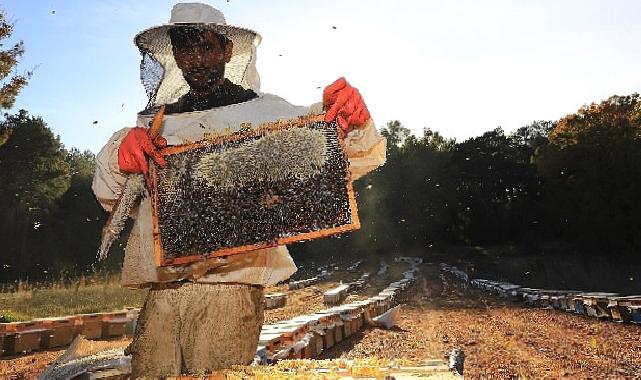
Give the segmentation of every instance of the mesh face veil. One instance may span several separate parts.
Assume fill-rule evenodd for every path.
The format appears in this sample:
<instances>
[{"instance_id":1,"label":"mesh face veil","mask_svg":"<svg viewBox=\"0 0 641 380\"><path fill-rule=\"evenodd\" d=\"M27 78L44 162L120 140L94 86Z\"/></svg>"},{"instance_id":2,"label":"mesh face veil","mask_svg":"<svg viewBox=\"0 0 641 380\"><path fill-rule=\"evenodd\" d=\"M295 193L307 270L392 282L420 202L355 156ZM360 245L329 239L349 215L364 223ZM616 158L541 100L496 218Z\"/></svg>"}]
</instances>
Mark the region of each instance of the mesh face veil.
<instances>
[{"instance_id":1,"label":"mesh face veil","mask_svg":"<svg viewBox=\"0 0 641 380\"><path fill-rule=\"evenodd\" d=\"M235 84L258 93L260 88L260 79L256 69L256 48L260 42L261 38L259 34L250 30L227 25L221 12L204 4L177 4L172 11L172 16L169 24L151 28L141 32L135 37L134 42L138 47L142 56L140 67L140 77L149 99L147 109L164 104L170 104L175 102L181 97L189 92L190 88L175 60L168 31L174 28L186 27L198 30L210 30L232 41L233 47L231 59L225 66L225 78ZM182 22L187 19L193 22Z\"/></svg>"}]
</instances>

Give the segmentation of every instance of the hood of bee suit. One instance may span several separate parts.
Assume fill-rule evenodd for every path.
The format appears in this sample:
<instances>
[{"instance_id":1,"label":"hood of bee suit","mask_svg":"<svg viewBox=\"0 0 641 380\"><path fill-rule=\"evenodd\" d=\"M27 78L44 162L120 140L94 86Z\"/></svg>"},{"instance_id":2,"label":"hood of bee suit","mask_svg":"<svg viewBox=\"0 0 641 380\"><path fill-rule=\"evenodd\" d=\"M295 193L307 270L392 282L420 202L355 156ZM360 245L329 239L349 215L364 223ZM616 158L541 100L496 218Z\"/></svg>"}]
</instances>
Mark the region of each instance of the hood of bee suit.
<instances>
[{"instance_id":1,"label":"hood of bee suit","mask_svg":"<svg viewBox=\"0 0 641 380\"><path fill-rule=\"evenodd\" d=\"M249 29L228 25L222 12L206 4L194 3L175 4L172 10L169 23L144 30L135 36L134 41L142 56L141 65L141 80L148 96L149 100L147 107L151 108L159 105L173 103L189 91L189 86L175 60L173 54L171 41L168 34L170 29L182 26L207 30L211 30L233 41L233 48L231 60L225 66L225 77L233 83L258 93L260 89L260 80L256 67L256 49L261 40L261 36L256 32Z\"/></svg>"}]
</instances>

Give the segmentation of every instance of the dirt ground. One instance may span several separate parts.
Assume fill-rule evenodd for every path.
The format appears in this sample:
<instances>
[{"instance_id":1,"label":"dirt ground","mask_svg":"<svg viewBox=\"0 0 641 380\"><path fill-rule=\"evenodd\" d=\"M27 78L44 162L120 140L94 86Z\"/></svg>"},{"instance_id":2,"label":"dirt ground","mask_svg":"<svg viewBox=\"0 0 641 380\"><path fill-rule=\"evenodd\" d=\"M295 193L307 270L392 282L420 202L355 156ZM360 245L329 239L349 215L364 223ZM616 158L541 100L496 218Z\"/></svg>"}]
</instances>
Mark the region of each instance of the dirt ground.
<instances>
[{"instance_id":1,"label":"dirt ground","mask_svg":"<svg viewBox=\"0 0 641 380\"><path fill-rule=\"evenodd\" d=\"M529 308L488 295L478 290L466 289L460 282L440 275L437 265L424 265L422 273L414 287L405 296L402 315L398 327L391 330L372 329L359 333L323 354L323 358L358 358L370 356L382 357L433 358L443 357L454 348L462 348L466 355L464 375L468 378L492 378L501 379L524 378L641 378L641 327L597 320L558 311Z\"/></svg>"},{"instance_id":2,"label":"dirt ground","mask_svg":"<svg viewBox=\"0 0 641 380\"><path fill-rule=\"evenodd\" d=\"M521 378L641 378L641 327L607 322L551 310L532 309L488 295L480 291L466 288L460 283L439 273L437 265L422 265L422 271L415 284L402 298L403 306L399 325L391 330L369 329L357 333L323 354L321 358L364 358L369 357L392 358L443 358L454 348L462 348L466 354L465 367L466 378L494 378L498 379ZM290 293L288 303L284 308L266 311L264 323L270 323L322 309L322 292L336 284L337 277L348 277L348 273L337 273L330 281ZM64 351L59 350L37 353L19 358L0 360L0 378L31 379ZM388 261L391 265L389 273L384 276L372 276L372 287L349 298L362 298L379 291L385 284L395 280L406 266ZM268 291L284 291L287 287L281 286Z\"/></svg>"}]
</instances>

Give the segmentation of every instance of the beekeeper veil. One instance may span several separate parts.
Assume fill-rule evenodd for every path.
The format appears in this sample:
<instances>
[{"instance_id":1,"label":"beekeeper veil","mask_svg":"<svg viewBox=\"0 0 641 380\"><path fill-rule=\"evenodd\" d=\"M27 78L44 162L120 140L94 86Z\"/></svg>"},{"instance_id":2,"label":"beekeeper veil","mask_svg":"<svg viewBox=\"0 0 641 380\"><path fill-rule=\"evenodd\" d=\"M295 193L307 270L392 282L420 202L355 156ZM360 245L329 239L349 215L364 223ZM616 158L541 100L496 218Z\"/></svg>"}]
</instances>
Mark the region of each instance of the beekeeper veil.
<instances>
[{"instance_id":1,"label":"beekeeper veil","mask_svg":"<svg viewBox=\"0 0 641 380\"><path fill-rule=\"evenodd\" d=\"M171 28L186 27L204 30L211 30L232 41L233 47L231 60L225 65L225 77L233 83L258 93L260 86L260 79L255 67L256 57L256 48L262 39L258 33L248 29L227 25L223 14L218 10L206 4L193 3L175 4L172 10L170 20L168 24L150 28L139 33L134 40L142 55L141 68L141 79L149 99L147 109L160 105L174 103L182 96L188 93L190 88L174 58L171 41L168 32Z\"/></svg>"}]
</instances>

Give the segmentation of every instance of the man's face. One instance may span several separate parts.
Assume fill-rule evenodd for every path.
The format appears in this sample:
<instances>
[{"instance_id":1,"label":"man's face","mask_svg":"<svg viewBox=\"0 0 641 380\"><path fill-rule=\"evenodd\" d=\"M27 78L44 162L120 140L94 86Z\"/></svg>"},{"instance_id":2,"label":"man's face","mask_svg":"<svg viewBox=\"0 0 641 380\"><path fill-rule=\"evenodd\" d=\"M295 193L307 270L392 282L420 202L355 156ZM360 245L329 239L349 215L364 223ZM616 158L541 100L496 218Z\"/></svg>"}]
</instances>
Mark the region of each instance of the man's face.
<instances>
[{"instance_id":1,"label":"man's face","mask_svg":"<svg viewBox=\"0 0 641 380\"><path fill-rule=\"evenodd\" d=\"M210 30L186 29L178 29L170 33L173 53L178 67L182 70L185 79L192 89L198 92L206 92L216 87L223 81L225 65L231 59L232 43L229 41L225 44L218 34Z\"/></svg>"}]
</instances>

